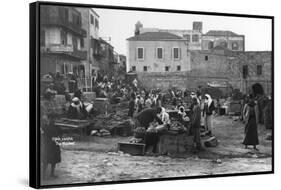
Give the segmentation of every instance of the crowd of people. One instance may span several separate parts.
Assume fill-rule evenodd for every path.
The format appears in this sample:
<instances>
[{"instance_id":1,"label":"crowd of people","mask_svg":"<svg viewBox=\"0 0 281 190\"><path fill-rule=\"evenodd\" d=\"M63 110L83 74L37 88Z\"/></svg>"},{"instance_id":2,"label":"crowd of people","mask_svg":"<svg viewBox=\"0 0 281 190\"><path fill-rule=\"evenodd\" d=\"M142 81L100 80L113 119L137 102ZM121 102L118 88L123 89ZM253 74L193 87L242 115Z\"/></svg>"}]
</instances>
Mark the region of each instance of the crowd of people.
<instances>
[{"instance_id":1,"label":"crowd of people","mask_svg":"<svg viewBox=\"0 0 281 190\"><path fill-rule=\"evenodd\" d=\"M142 87L136 79L128 83L118 78L103 76L97 77L93 82L93 89L96 93L97 97L103 97L110 98L113 103L122 100L128 101L128 117L134 122L134 136L137 142L142 142L146 144L146 148L152 148L152 152L157 152L156 148L161 132L169 128L172 124L168 110L176 111L176 114L182 124L188 129L188 133L193 136L193 145L195 150L202 150L201 133L203 127L207 135L214 136L213 127L213 116L219 114L220 105L219 100L213 100L210 94L202 94L199 90L194 92L186 90L178 90L174 88L164 92L157 88L148 90ZM272 128L272 105L270 99L265 96L264 93L257 91L252 94L243 98L241 104L241 119L245 125L245 136L243 143L247 149L250 144L256 151L259 143L258 134L258 124L263 122L267 129ZM51 164L51 176L55 176L54 172L56 164L60 162L60 149L58 145L52 141L53 137L61 135L61 131L57 131L58 128L54 128L54 118L52 114L42 115L41 132L43 137L42 142L44 145L42 149L43 153L43 176L45 175L48 164ZM82 90L77 89L71 99L70 93L65 93L65 98L67 101L66 112L68 117L74 119L88 119L92 112L94 107L94 102L86 104L83 101L83 94ZM45 90L44 99L52 99L57 93L52 84Z\"/></svg>"},{"instance_id":2,"label":"crowd of people","mask_svg":"<svg viewBox=\"0 0 281 190\"><path fill-rule=\"evenodd\" d=\"M200 95L200 92L190 92L187 90L183 91L174 89L170 89L168 92L164 93L159 89L153 89L149 91L143 89L132 93L130 98L128 116L131 117L135 124L135 138L141 139L138 142L145 142L147 150L151 146L153 147L152 151L155 152L158 141L162 131L169 128L171 124L171 120L169 114L166 110L167 108L174 112L176 111L178 120L186 127L189 135L193 135L194 148L198 150L202 148L200 133L202 128L202 120L203 122L203 129L208 132L208 135L212 136L212 130L213 116L216 112L216 108L214 102L209 94ZM157 124L155 126L154 124L156 120Z\"/></svg>"}]
</instances>

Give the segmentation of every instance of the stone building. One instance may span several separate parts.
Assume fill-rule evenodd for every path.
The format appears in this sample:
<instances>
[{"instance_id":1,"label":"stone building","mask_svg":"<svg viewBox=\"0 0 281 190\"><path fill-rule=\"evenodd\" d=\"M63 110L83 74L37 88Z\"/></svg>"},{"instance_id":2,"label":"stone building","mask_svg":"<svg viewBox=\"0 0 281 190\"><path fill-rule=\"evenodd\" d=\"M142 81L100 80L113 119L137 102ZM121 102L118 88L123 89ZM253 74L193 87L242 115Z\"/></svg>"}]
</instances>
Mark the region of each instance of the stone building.
<instances>
[{"instance_id":1,"label":"stone building","mask_svg":"<svg viewBox=\"0 0 281 190\"><path fill-rule=\"evenodd\" d=\"M77 8L77 10L81 13L82 21L82 28L87 31L86 35L83 39L83 44L84 44L82 49L88 52L87 57L87 59L83 61L83 63L85 67L85 77L81 82L86 90L91 90L92 82L92 78L96 76L99 69L99 65L97 60L94 57L93 51L94 47L92 47L93 43L90 42L95 39L98 40L99 38L99 15L93 10L95 9L87 8Z\"/></svg>"},{"instance_id":2,"label":"stone building","mask_svg":"<svg viewBox=\"0 0 281 190\"><path fill-rule=\"evenodd\" d=\"M257 51L249 52L245 51L245 36L237 34L231 31L215 30L211 30L204 34L202 30L202 22L193 22L193 26L192 30L178 30L150 28L145 28L139 21L136 25L135 36L127 39L128 43L128 67L127 71L133 71L137 73L144 86L151 88L159 88L166 89L171 87L195 89L199 86L219 86L230 87L233 89L238 89L244 93L248 93L252 84L259 83L263 86L267 94L271 94L272 83L271 78L272 74L271 70L272 64L270 51ZM178 55L179 59L175 59L175 54Z\"/></svg>"},{"instance_id":3,"label":"stone building","mask_svg":"<svg viewBox=\"0 0 281 190\"><path fill-rule=\"evenodd\" d=\"M102 74L105 74L112 75L114 71L112 68L113 68L115 63L114 56L114 48L110 43L106 41L101 38L97 39L93 39L91 40L93 51L93 56L97 63L99 68L99 72Z\"/></svg>"},{"instance_id":4,"label":"stone building","mask_svg":"<svg viewBox=\"0 0 281 190\"><path fill-rule=\"evenodd\" d=\"M174 34L166 32L145 32L134 36L127 39L128 45L128 66L127 71L131 70L138 73L141 72L167 72L186 71L190 70L190 58L189 54L187 50L186 40L183 38Z\"/></svg>"},{"instance_id":5,"label":"stone building","mask_svg":"<svg viewBox=\"0 0 281 190\"><path fill-rule=\"evenodd\" d=\"M85 68L82 62L87 59L87 51L83 51L83 38L87 35L86 31L82 28L81 13L72 7L55 6L43 5L41 7L40 24L41 22L40 41L41 65L41 69L40 74L43 75L50 73L59 73L64 75L70 72L75 73L77 76L82 77L85 75Z\"/></svg>"},{"instance_id":6,"label":"stone building","mask_svg":"<svg viewBox=\"0 0 281 190\"><path fill-rule=\"evenodd\" d=\"M151 73L137 73L141 82L148 88L156 88L167 89L172 87L176 87L180 89L186 89L195 90L199 86L220 86L229 87L233 89L238 89L243 93L250 93L252 84L258 83L262 85L267 95L271 95L272 91L272 59L271 51L234 52L227 49L219 48L218 47L211 50L199 51L190 51L190 71L184 72L179 72L167 73L163 72Z\"/></svg>"},{"instance_id":7,"label":"stone building","mask_svg":"<svg viewBox=\"0 0 281 190\"><path fill-rule=\"evenodd\" d=\"M245 45L245 36L243 35L239 35L231 31L214 30L210 30L205 34L202 35L202 50L209 50L214 48L218 46L226 48L233 51L244 51Z\"/></svg>"},{"instance_id":8,"label":"stone building","mask_svg":"<svg viewBox=\"0 0 281 190\"><path fill-rule=\"evenodd\" d=\"M136 25L136 30L138 34L142 34L148 32L164 32L169 33L182 37L186 42L187 48L190 50L201 50L202 38L203 23L201 22L196 22L193 22L193 26L192 30L187 30L169 29L150 28L144 28L142 24L139 21Z\"/></svg>"},{"instance_id":9,"label":"stone building","mask_svg":"<svg viewBox=\"0 0 281 190\"><path fill-rule=\"evenodd\" d=\"M272 95L272 52L270 51L248 51L246 52L238 52L236 56L236 59L230 60L230 64L239 66L240 82L240 90L243 92L247 93L251 92L251 86L256 83L258 83L262 85L265 93L268 95Z\"/></svg>"},{"instance_id":10,"label":"stone building","mask_svg":"<svg viewBox=\"0 0 281 190\"><path fill-rule=\"evenodd\" d=\"M219 49L218 47L211 50L199 51L193 51L191 54L191 75L196 76L200 76L200 80L196 80L197 85L203 85L209 83L226 83L230 85L234 88L239 90L244 93L249 93L252 85L256 83L260 83L264 88L267 94L271 94L272 80L272 70L271 51L265 51L237 52L231 51L225 48L220 47Z\"/></svg>"}]
</instances>

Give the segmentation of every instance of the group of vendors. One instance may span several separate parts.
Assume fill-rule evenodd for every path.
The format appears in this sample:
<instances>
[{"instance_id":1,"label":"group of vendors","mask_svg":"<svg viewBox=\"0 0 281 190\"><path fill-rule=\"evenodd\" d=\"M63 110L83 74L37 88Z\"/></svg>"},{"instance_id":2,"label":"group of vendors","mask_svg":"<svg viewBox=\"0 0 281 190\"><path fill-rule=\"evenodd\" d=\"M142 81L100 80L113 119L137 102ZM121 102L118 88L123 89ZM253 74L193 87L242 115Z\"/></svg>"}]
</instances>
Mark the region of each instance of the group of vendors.
<instances>
[{"instance_id":1,"label":"group of vendors","mask_svg":"<svg viewBox=\"0 0 281 190\"><path fill-rule=\"evenodd\" d=\"M140 138L146 146L146 150L151 149L153 153L157 153L157 144L160 136L163 129L169 128L171 121L169 115L166 111L164 107L159 106L155 105L156 106L148 107L144 106L145 108L139 112L135 113L136 110L138 110L137 105L135 94L131 94L131 100L129 104L129 110L128 114L133 120L135 125L134 132L135 138ZM214 103L210 95L206 94L204 97L204 104L203 113L201 110L200 100L195 93L191 93L191 101L190 112L187 116L184 106L177 106L177 115L179 119L183 124L188 122L190 127L188 131L190 135L193 135L193 142L194 148L200 150L201 148L200 128L201 126L201 118L203 115L205 128L209 133L209 135L212 135L212 117L214 113L215 109Z\"/></svg>"}]
</instances>

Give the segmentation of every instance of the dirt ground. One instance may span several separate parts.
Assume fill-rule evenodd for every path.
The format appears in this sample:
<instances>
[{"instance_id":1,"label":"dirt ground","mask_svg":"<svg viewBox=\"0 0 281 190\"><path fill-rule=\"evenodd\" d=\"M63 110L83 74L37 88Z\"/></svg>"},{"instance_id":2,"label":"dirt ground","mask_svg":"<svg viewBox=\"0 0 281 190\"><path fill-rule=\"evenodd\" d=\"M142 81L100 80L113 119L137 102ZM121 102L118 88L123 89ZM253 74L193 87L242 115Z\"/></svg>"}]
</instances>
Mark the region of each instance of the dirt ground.
<instances>
[{"instance_id":1,"label":"dirt ground","mask_svg":"<svg viewBox=\"0 0 281 190\"><path fill-rule=\"evenodd\" d=\"M214 118L214 128L213 133L219 140L219 146L211 148L205 148L201 151L197 153L190 152L183 155L157 156L133 156L126 154L116 153L116 146L118 142L127 141L132 137L97 137L95 136L87 137L81 141L77 142L73 145L65 145L61 147L62 155L62 162L57 165L56 172L57 178L49 178L42 180L42 185L83 183L91 182L114 181L159 178L191 176L251 172L272 171L272 156L271 141L265 141L266 135L271 132L266 130L261 124L258 128L260 145L258 146L259 152L252 149L245 149L242 144L244 133L244 125L239 121L235 121L231 118L227 116L219 116Z\"/></svg>"}]
</instances>

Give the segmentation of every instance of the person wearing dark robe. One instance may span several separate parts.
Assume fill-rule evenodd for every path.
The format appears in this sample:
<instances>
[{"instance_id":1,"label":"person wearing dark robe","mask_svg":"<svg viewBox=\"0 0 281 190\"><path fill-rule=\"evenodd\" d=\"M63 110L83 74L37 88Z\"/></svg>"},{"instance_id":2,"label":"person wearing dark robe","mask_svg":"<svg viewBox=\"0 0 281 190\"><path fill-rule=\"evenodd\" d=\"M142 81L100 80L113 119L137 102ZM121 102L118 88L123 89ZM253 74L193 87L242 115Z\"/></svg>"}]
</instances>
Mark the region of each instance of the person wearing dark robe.
<instances>
[{"instance_id":1,"label":"person wearing dark robe","mask_svg":"<svg viewBox=\"0 0 281 190\"><path fill-rule=\"evenodd\" d=\"M132 92L131 97L129 104L129 107L128 116L132 118L134 115L135 110L135 106L136 98L135 93L133 93Z\"/></svg>"},{"instance_id":2,"label":"person wearing dark robe","mask_svg":"<svg viewBox=\"0 0 281 190\"><path fill-rule=\"evenodd\" d=\"M68 86L69 84L69 91L70 93L74 92L78 89L78 85L76 76L72 73L70 73L69 82Z\"/></svg>"},{"instance_id":3,"label":"person wearing dark robe","mask_svg":"<svg viewBox=\"0 0 281 190\"><path fill-rule=\"evenodd\" d=\"M192 98L192 102L193 106L191 122L191 128L192 126L194 136L193 141L194 147L198 150L202 149L201 148L201 139L200 135L201 117L201 110L199 105L198 104L197 98L193 97L195 98Z\"/></svg>"},{"instance_id":4,"label":"person wearing dark robe","mask_svg":"<svg viewBox=\"0 0 281 190\"><path fill-rule=\"evenodd\" d=\"M160 119L158 115L161 113L162 109L161 107L156 107L158 108L148 108L143 110L139 113L137 114L135 118L136 122L135 137L138 138L143 138L144 142L146 146L146 150L148 150L149 147L152 146L152 152L155 153L156 153L156 149L159 138L158 134L154 132L146 132L151 122L155 121L156 120L160 125L163 124L162 120Z\"/></svg>"},{"instance_id":5,"label":"person wearing dark robe","mask_svg":"<svg viewBox=\"0 0 281 190\"><path fill-rule=\"evenodd\" d=\"M272 129L273 122L271 121L273 120L272 117L272 104L271 97L269 97L268 100L266 107L264 109L264 124L267 130L268 129Z\"/></svg>"},{"instance_id":6,"label":"person wearing dark robe","mask_svg":"<svg viewBox=\"0 0 281 190\"><path fill-rule=\"evenodd\" d=\"M62 132L60 128L55 126L54 123L55 117L51 115L47 116L48 115L43 115L42 119L41 130L41 144L42 142L41 151L41 161L43 165L43 178L46 178L46 174L47 168L50 163L51 166L50 177L57 177L55 174L55 170L56 164L60 163L61 161L61 154L60 147L56 142L55 138L59 138L62 136Z\"/></svg>"},{"instance_id":7,"label":"person wearing dark robe","mask_svg":"<svg viewBox=\"0 0 281 190\"><path fill-rule=\"evenodd\" d=\"M83 93L81 89L78 90L74 92L74 97L76 97L80 99L78 100L82 100L83 96Z\"/></svg>"},{"instance_id":8,"label":"person wearing dark robe","mask_svg":"<svg viewBox=\"0 0 281 190\"><path fill-rule=\"evenodd\" d=\"M254 149L256 149L257 151L256 145L258 145L259 144L257 128L258 116L257 106L254 101L253 99L250 99L245 111L245 137L243 143L245 146L245 148L248 148L248 145L252 145Z\"/></svg>"}]
</instances>

